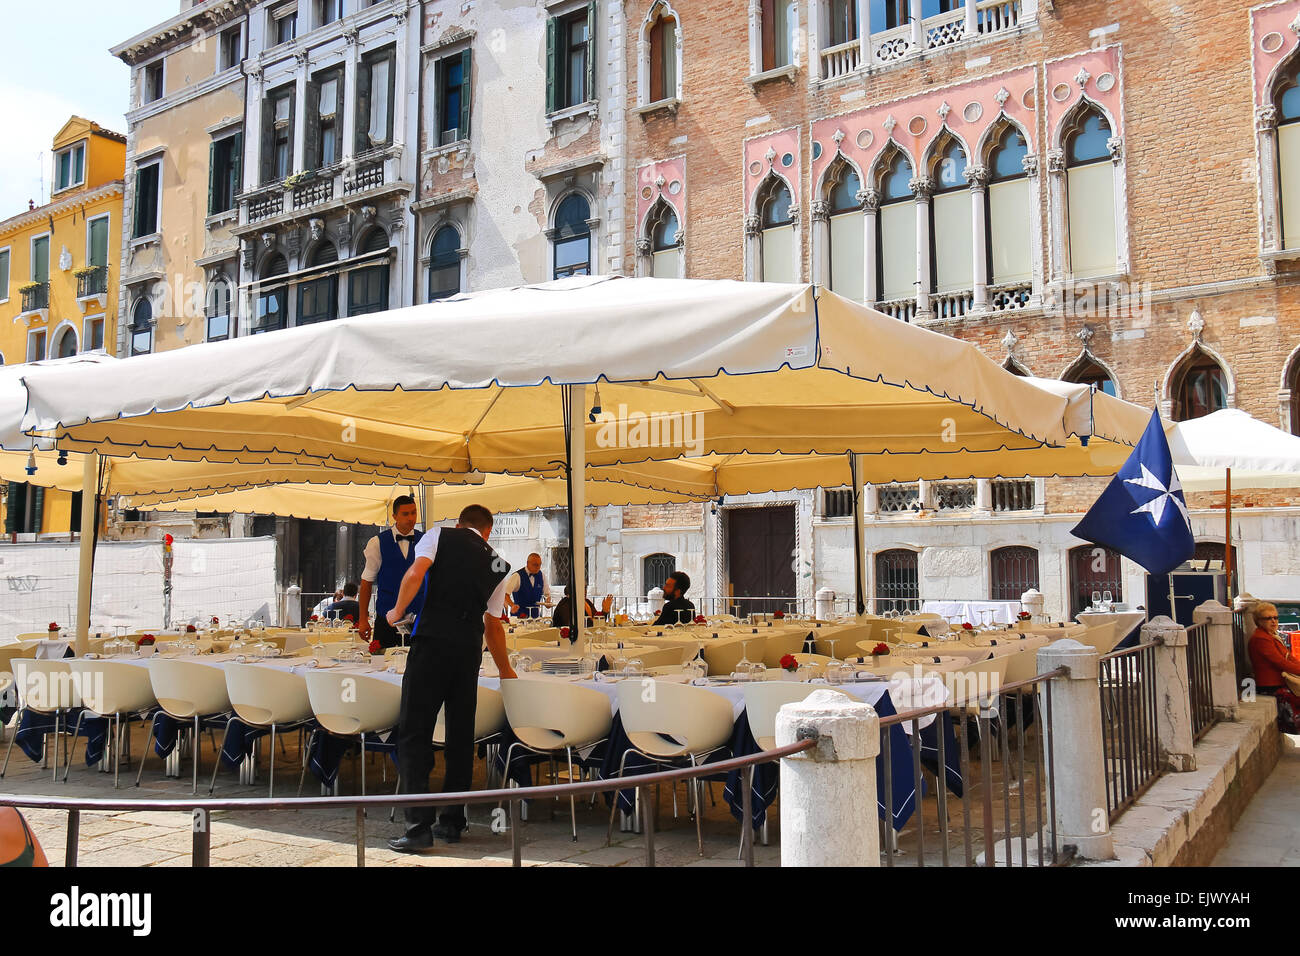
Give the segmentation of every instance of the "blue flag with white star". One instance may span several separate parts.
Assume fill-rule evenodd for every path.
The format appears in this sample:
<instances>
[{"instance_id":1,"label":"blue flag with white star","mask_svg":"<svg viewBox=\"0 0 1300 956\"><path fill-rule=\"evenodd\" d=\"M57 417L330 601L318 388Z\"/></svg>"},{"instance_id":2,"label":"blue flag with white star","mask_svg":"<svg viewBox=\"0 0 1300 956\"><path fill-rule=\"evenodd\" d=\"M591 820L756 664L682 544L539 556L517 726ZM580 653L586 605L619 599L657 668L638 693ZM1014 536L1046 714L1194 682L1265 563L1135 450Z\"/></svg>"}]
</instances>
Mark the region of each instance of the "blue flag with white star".
<instances>
[{"instance_id":1,"label":"blue flag with white star","mask_svg":"<svg viewBox=\"0 0 1300 956\"><path fill-rule=\"evenodd\" d=\"M1128 459L1072 533L1083 540L1108 547L1136 562L1152 575L1168 573L1193 556L1195 545L1187 506L1157 409L1153 415L1141 439Z\"/></svg>"}]
</instances>

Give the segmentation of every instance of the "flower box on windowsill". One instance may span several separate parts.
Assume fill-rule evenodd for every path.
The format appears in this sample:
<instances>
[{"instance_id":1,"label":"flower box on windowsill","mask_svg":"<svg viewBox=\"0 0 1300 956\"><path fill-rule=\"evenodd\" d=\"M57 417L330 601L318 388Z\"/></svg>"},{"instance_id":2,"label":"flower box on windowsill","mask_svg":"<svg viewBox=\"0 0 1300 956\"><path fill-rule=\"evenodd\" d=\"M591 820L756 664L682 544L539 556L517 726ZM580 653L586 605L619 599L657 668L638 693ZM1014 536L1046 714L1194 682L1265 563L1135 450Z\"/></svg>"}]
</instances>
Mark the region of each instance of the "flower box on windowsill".
<instances>
[{"instance_id":1,"label":"flower box on windowsill","mask_svg":"<svg viewBox=\"0 0 1300 956\"><path fill-rule=\"evenodd\" d=\"M746 83L754 88L766 83L777 80L785 79L793 83L799 71L798 64L790 64L746 77Z\"/></svg>"},{"instance_id":2,"label":"flower box on windowsill","mask_svg":"<svg viewBox=\"0 0 1300 956\"><path fill-rule=\"evenodd\" d=\"M130 249L135 249L152 244L158 244L161 239L161 232L155 232L147 235L134 238L130 240Z\"/></svg>"},{"instance_id":3,"label":"flower box on windowsill","mask_svg":"<svg viewBox=\"0 0 1300 956\"><path fill-rule=\"evenodd\" d=\"M676 114L681 102L679 98L675 96L663 99L637 107L635 111L644 121L652 115L661 111Z\"/></svg>"}]
</instances>

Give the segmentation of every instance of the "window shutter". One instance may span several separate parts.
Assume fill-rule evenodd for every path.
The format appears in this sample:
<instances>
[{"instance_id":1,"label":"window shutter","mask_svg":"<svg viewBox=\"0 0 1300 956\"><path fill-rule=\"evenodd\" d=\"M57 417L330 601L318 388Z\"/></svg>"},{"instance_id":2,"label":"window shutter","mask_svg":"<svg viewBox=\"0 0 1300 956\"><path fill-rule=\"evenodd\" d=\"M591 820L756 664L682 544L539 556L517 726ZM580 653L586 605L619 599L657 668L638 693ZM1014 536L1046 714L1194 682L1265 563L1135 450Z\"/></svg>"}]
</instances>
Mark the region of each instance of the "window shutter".
<instances>
[{"instance_id":1,"label":"window shutter","mask_svg":"<svg viewBox=\"0 0 1300 956\"><path fill-rule=\"evenodd\" d=\"M762 0L760 14L761 42L761 56L760 71L766 71L774 68L776 59L775 52L775 35L776 21L775 0Z\"/></svg>"},{"instance_id":2,"label":"window shutter","mask_svg":"<svg viewBox=\"0 0 1300 956\"><path fill-rule=\"evenodd\" d=\"M387 93L388 103L386 119L386 127L383 133L385 143L391 145L394 141L394 127L395 93L397 82L397 76L395 52L391 50L386 57L388 64L388 86Z\"/></svg>"},{"instance_id":3,"label":"window shutter","mask_svg":"<svg viewBox=\"0 0 1300 956\"><path fill-rule=\"evenodd\" d=\"M217 173L217 141L211 141L209 149L209 176L207 209L209 217L218 211L215 207L217 187L216 183Z\"/></svg>"},{"instance_id":4,"label":"window shutter","mask_svg":"<svg viewBox=\"0 0 1300 956\"><path fill-rule=\"evenodd\" d=\"M546 109L548 113L555 112L557 108L558 94L557 71L557 41L558 23L557 18L552 17L547 20L546 51Z\"/></svg>"},{"instance_id":5,"label":"window shutter","mask_svg":"<svg viewBox=\"0 0 1300 956\"><path fill-rule=\"evenodd\" d=\"M459 138L465 140L469 139L471 115L471 92L472 88L471 75L471 51L468 47L461 54L462 81L461 92L461 114L459 120Z\"/></svg>"},{"instance_id":6,"label":"window shutter","mask_svg":"<svg viewBox=\"0 0 1300 956\"><path fill-rule=\"evenodd\" d=\"M145 177L143 169L136 167L133 224L133 237L139 237L146 234L142 231L144 226L143 211L144 181Z\"/></svg>"},{"instance_id":7,"label":"window shutter","mask_svg":"<svg viewBox=\"0 0 1300 956\"><path fill-rule=\"evenodd\" d=\"M9 481L8 485L7 506L5 516L5 533L11 535L17 532L18 524L18 517L23 510L23 501L25 486L17 482Z\"/></svg>"},{"instance_id":8,"label":"window shutter","mask_svg":"<svg viewBox=\"0 0 1300 956\"><path fill-rule=\"evenodd\" d=\"M371 86L371 68L369 63L363 62L357 72L356 111L354 152L363 153L369 150L368 133L370 118Z\"/></svg>"},{"instance_id":9,"label":"window shutter","mask_svg":"<svg viewBox=\"0 0 1300 956\"><path fill-rule=\"evenodd\" d=\"M43 531L43 522L45 491L45 487L35 487L33 491L32 524L31 531L38 534Z\"/></svg>"},{"instance_id":10,"label":"window shutter","mask_svg":"<svg viewBox=\"0 0 1300 956\"><path fill-rule=\"evenodd\" d=\"M447 59L439 59L434 65L435 112L436 116L430 146L435 148L442 145L442 134L447 125L448 117L444 115L447 109Z\"/></svg>"},{"instance_id":11,"label":"window shutter","mask_svg":"<svg viewBox=\"0 0 1300 956\"><path fill-rule=\"evenodd\" d=\"M241 131L235 133L232 139L230 167L230 178L231 186L230 191L231 207L234 208L236 198L242 191L242 179L243 135Z\"/></svg>"},{"instance_id":12,"label":"window shutter","mask_svg":"<svg viewBox=\"0 0 1300 956\"><path fill-rule=\"evenodd\" d=\"M592 0L587 7L587 22L586 91L585 102L597 102L595 79L596 51L596 3Z\"/></svg>"},{"instance_id":13,"label":"window shutter","mask_svg":"<svg viewBox=\"0 0 1300 956\"><path fill-rule=\"evenodd\" d=\"M271 181L274 168L274 134L275 112L275 99L269 96L264 98L262 113L262 122L260 156L260 163L261 167L260 176L261 184L266 185Z\"/></svg>"},{"instance_id":14,"label":"window shutter","mask_svg":"<svg viewBox=\"0 0 1300 956\"><path fill-rule=\"evenodd\" d=\"M649 36L649 97L648 102L657 102L664 98L664 30L665 20L661 17L652 25Z\"/></svg>"},{"instance_id":15,"label":"window shutter","mask_svg":"<svg viewBox=\"0 0 1300 956\"><path fill-rule=\"evenodd\" d=\"M304 119L306 124L304 170L315 170L324 164L324 158L321 154L320 134L321 130L319 109L320 105L320 88L318 82L308 81L306 92L306 115Z\"/></svg>"}]
</instances>

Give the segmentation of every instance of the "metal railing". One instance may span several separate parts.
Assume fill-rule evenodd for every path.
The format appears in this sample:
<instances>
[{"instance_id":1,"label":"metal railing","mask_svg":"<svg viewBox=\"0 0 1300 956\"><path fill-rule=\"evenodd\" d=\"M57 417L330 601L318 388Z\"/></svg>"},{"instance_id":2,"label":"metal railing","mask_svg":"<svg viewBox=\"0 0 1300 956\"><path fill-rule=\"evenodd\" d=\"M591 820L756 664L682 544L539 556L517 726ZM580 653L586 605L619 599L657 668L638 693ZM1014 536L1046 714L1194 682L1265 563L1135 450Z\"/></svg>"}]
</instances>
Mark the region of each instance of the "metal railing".
<instances>
[{"instance_id":1,"label":"metal railing","mask_svg":"<svg viewBox=\"0 0 1300 956\"><path fill-rule=\"evenodd\" d=\"M1213 704L1208 622L1203 622L1187 628L1187 656L1190 706L1194 741L1199 741L1218 720Z\"/></svg>"},{"instance_id":2,"label":"metal railing","mask_svg":"<svg viewBox=\"0 0 1300 956\"><path fill-rule=\"evenodd\" d=\"M513 867L522 866L521 806L522 800L575 797L620 790L636 790L642 818L647 866L655 866L655 802L648 793L653 786L739 771L745 779L742 798L743 820L752 819L752 769L817 747L817 739L805 739L786 747L683 769L557 785L437 794L408 794L326 797L136 800L78 799L0 794L0 806L68 811L65 866L77 867L81 812L184 812L192 818L192 867L209 867L213 811L335 810L354 809L357 867L365 867L365 821L367 809L465 806L508 803ZM741 826L741 856L746 866L753 866L753 827Z\"/></svg>"},{"instance_id":3,"label":"metal railing","mask_svg":"<svg viewBox=\"0 0 1300 956\"><path fill-rule=\"evenodd\" d=\"M911 846L904 848L887 838L885 866L895 866L897 856L921 868L931 862L951 866L953 850L960 850L962 866L1042 866L1068 862L1069 856L1057 845L1055 827L1047 825L1054 819L1056 806L1051 681L1066 672L1060 669L1019 682L972 690L954 703L903 712L880 720L885 820L893 820L893 745L890 728L931 716L937 721L952 721L955 738L961 794L957 797L950 774L947 736L941 727L936 737L931 769L935 774L935 821L926 820L922 804L898 836L908 836ZM921 733L909 733L913 786L922 794L923 761ZM961 803L960 836L954 838L948 791ZM927 830L936 830L939 844L927 854ZM971 752L971 737L977 735L977 756ZM978 758L978 776L972 763Z\"/></svg>"},{"instance_id":4,"label":"metal railing","mask_svg":"<svg viewBox=\"0 0 1300 956\"><path fill-rule=\"evenodd\" d=\"M1099 663L1099 689L1101 706L1103 754L1109 819L1113 821L1149 787L1162 771L1157 731L1157 714L1155 642L1146 642L1132 648L1101 656Z\"/></svg>"},{"instance_id":5,"label":"metal railing","mask_svg":"<svg viewBox=\"0 0 1300 956\"><path fill-rule=\"evenodd\" d=\"M77 275L78 287L77 298L83 298L94 295L107 293L107 276L108 272L107 265L99 265Z\"/></svg>"},{"instance_id":6,"label":"metal railing","mask_svg":"<svg viewBox=\"0 0 1300 956\"><path fill-rule=\"evenodd\" d=\"M990 483L992 502L992 509L995 513L1033 510L1035 506L1035 482L1031 480L995 480Z\"/></svg>"},{"instance_id":7,"label":"metal railing","mask_svg":"<svg viewBox=\"0 0 1300 956\"><path fill-rule=\"evenodd\" d=\"M22 312L30 312L49 308L49 294L50 286L48 281L31 284L21 290L22 304Z\"/></svg>"},{"instance_id":8,"label":"metal railing","mask_svg":"<svg viewBox=\"0 0 1300 956\"><path fill-rule=\"evenodd\" d=\"M977 488L976 482L934 482L931 486L935 511L969 511L975 509Z\"/></svg>"}]
</instances>

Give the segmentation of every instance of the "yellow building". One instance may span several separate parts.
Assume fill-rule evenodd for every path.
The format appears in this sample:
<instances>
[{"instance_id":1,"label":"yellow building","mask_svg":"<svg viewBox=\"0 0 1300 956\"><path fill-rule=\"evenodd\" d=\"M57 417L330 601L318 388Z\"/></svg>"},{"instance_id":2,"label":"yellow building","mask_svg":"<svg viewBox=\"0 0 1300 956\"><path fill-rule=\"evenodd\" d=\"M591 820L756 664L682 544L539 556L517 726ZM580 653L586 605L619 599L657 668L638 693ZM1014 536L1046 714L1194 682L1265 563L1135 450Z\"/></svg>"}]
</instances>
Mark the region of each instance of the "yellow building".
<instances>
[{"instance_id":1,"label":"yellow building","mask_svg":"<svg viewBox=\"0 0 1300 956\"><path fill-rule=\"evenodd\" d=\"M53 139L50 202L30 208L0 222L0 364L15 364L94 351L115 352L126 138L82 117L72 116ZM1 506L6 534L68 534L77 526L73 495L11 482L4 490Z\"/></svg>"}]
</instances>

